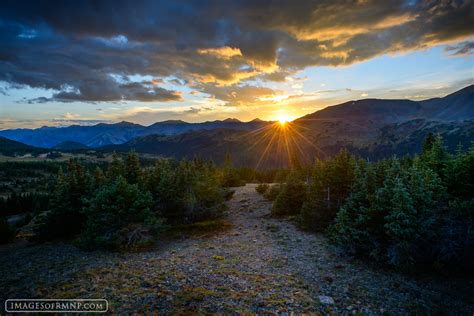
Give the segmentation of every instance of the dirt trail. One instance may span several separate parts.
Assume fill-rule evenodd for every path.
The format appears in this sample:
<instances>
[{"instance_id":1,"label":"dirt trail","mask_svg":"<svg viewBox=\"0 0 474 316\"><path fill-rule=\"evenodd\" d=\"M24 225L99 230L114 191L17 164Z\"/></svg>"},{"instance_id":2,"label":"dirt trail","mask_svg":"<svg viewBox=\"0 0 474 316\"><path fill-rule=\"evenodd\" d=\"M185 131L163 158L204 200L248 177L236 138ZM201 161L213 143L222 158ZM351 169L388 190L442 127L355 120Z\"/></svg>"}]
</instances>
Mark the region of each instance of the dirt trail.
<instances>
[{"instance_id":1,"label":"dirt trail","mask_svg":"<svg viewBox=\"0 0 474 316\"><path fill-rule=\"evenodd\" d=\"M65 298L107 298L112 309L117 312L143 311L161 314L193 314L197 312L228 314L242 313L311 312L350 314L361 312L366 314L447 313L460 313L469 314L473 312L473 303L468 296L471 283L424 279L414 280L398 274L368 267L366 263L355 261L339 255L323 236L310 234L300 231L289 221L269 217L271 204L255 192L255 185L250 184L236 189L225 219L233 225L229 229L207 238L188 238L160 246L155 250L141 253L121 254L94 252L83 252L69 245L53 244L19 248L5 247L0 250L0 284L4 298L20 297Z\"/></svg>"}]
</instances>

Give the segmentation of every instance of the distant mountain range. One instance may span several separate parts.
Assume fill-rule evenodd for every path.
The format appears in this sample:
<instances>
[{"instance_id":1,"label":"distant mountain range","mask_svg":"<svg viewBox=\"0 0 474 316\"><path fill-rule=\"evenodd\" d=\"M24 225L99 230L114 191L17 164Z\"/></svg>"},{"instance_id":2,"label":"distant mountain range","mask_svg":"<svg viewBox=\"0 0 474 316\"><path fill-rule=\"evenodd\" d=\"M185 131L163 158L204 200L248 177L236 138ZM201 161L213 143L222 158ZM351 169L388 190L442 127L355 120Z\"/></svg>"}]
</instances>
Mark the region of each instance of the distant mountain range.
<instances>
[{"instance_id":1,"label":"distant mountain range","mask_svg":"<svg viewBox=\"0 0 474 316\"><path fill-rule=\"evenodd\" d=\"M159 122L147 127L141 125L123 121L123 122L112 124L101 123L93 126L83 126L75 125L67 127L43 127L36 129L18 129L4 130L0 131L0 136L21 142L33 146L47 148L53 148L65 142L71 141L92 148L116 144L122 144L136 137L154 134L165 135L174 135L195 130L207 130L219 128L226 128L236 130L253 130L269 123L258 119L248 122L242 122L236 119L221 120L199 123L190 123L178 120L174 120Z\"/></svg>"},{"instance_id":2,"label":"distant mountain range","mask_svg":"<svg viewBox=\"0 0 474 316\"><path fill-rule=\"evenodd\" d=\"M45 127L33 130L23 129L0 131L1 136L35 146L62 149L80 149L81 145L105 151L126 151L130 150L180 158L198 156L212 159L218 163L222 162L227 152L231 153L236 164L263 167L286 166L295 156L302 160L310 161L317 157L323 157L335 154L342 148L347 148L352 152L362 156L376 159L395 154L399 155L412 154L420 151L422 142L428 133L440 134L445 140L448 148L453 149L459 144L467 147L474 139L474 84L447 96L423 101L367 99L342 103L304 116L284 126L277 123L258 120L243 122L233 119L200 123L189 123L181 121L171 121L159 122L147 127L127 122L112 124L100 124L93 126L72 126L64 128Z\"/></svg>"}]
</instances>

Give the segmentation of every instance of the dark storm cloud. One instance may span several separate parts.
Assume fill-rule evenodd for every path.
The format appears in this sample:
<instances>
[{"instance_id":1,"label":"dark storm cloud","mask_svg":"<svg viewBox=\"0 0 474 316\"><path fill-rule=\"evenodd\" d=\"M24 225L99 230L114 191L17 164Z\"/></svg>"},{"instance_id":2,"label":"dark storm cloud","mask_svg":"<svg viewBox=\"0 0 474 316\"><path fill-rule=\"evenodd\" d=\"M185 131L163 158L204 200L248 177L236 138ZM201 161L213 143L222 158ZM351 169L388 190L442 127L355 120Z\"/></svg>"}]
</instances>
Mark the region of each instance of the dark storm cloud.
<instances>
[{"instance_id":1,"label":"dark storm cloud","mask_svg":"<svg viewBox=\"0 0 474 316\"><path fill-rule=\"evenodd\" d=\"M249 97L237 92L250 89L241 83L254 78L281 81L295 72L309 66L339 66L366 60L382 54L416 50L447 43L453 46L447 50L457 55L472 51L474 11L472 0L434 1L377 1L373 0L293 1L126 1L122 0L80 1L63 0L59 1L3 1L0 5L0 81L34 87L54 90L53 99L59 101L83 101L92 102L126 100L143 101L180 101L182 96L177 92L165 89L163 78L172 76L171 83L183 83L198 87L220 99L232 104L243 104ZM132 75L147 75L157 78L153 83L129 81ZM233 88L241 99L233 100L229 95L229 85ZM457 46L461 42L466 42L465 46Z\"/></svg>"}]
</instances>

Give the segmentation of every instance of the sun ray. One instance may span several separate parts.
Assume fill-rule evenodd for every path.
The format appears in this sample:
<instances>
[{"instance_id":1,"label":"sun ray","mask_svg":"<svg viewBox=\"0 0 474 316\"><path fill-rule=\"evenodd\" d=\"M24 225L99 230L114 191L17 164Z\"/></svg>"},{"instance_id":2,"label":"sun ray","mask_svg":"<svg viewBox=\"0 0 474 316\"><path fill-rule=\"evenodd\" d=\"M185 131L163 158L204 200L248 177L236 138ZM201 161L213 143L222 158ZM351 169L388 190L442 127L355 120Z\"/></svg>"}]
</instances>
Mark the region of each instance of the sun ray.
<instances>
[{"instance_id":1,"label":"sun ray","mask_svg":"<svg viewBox=\"0 0 474 316\"><path fill-rule=\"evenodd\" d=\"M256 169L258 169L262 161L266 155L266 154L274 140L277 134L275 133L274 133L271 138L265 149L260 157L260 158L257 164Z\"/></svg>"},{"instance_id":2,"label":"sun ray","mask_svg":"<svg viewBox=\"0 0 474 316\"><path fill-rule=\"evenodd\" d=\"M292 130L305 141L311 146L317 150L317 151L321 153L325 156L327 156L327 154L321 149L305 137L305 136L295 129Z\"/></svg>"}]
</instances>

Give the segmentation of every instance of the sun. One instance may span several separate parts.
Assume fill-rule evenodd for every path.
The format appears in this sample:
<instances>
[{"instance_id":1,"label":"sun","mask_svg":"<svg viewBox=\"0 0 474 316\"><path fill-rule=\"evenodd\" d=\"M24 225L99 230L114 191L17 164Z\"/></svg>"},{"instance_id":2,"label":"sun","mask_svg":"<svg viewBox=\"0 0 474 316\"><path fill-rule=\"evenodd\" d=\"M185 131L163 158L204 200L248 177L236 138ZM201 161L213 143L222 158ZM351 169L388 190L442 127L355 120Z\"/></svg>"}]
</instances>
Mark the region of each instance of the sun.
<instances>
[{"instance_id":1,"label":"sun","mask_svg":"<svg viewBox=\"0 0 474 316\"><path fill-rule=\"evenodd\" d=\"M278 123L283 126L284 125L291 121L291 119L286 115L279 115L277 118Z\"/></svg>"}]
</instances>

